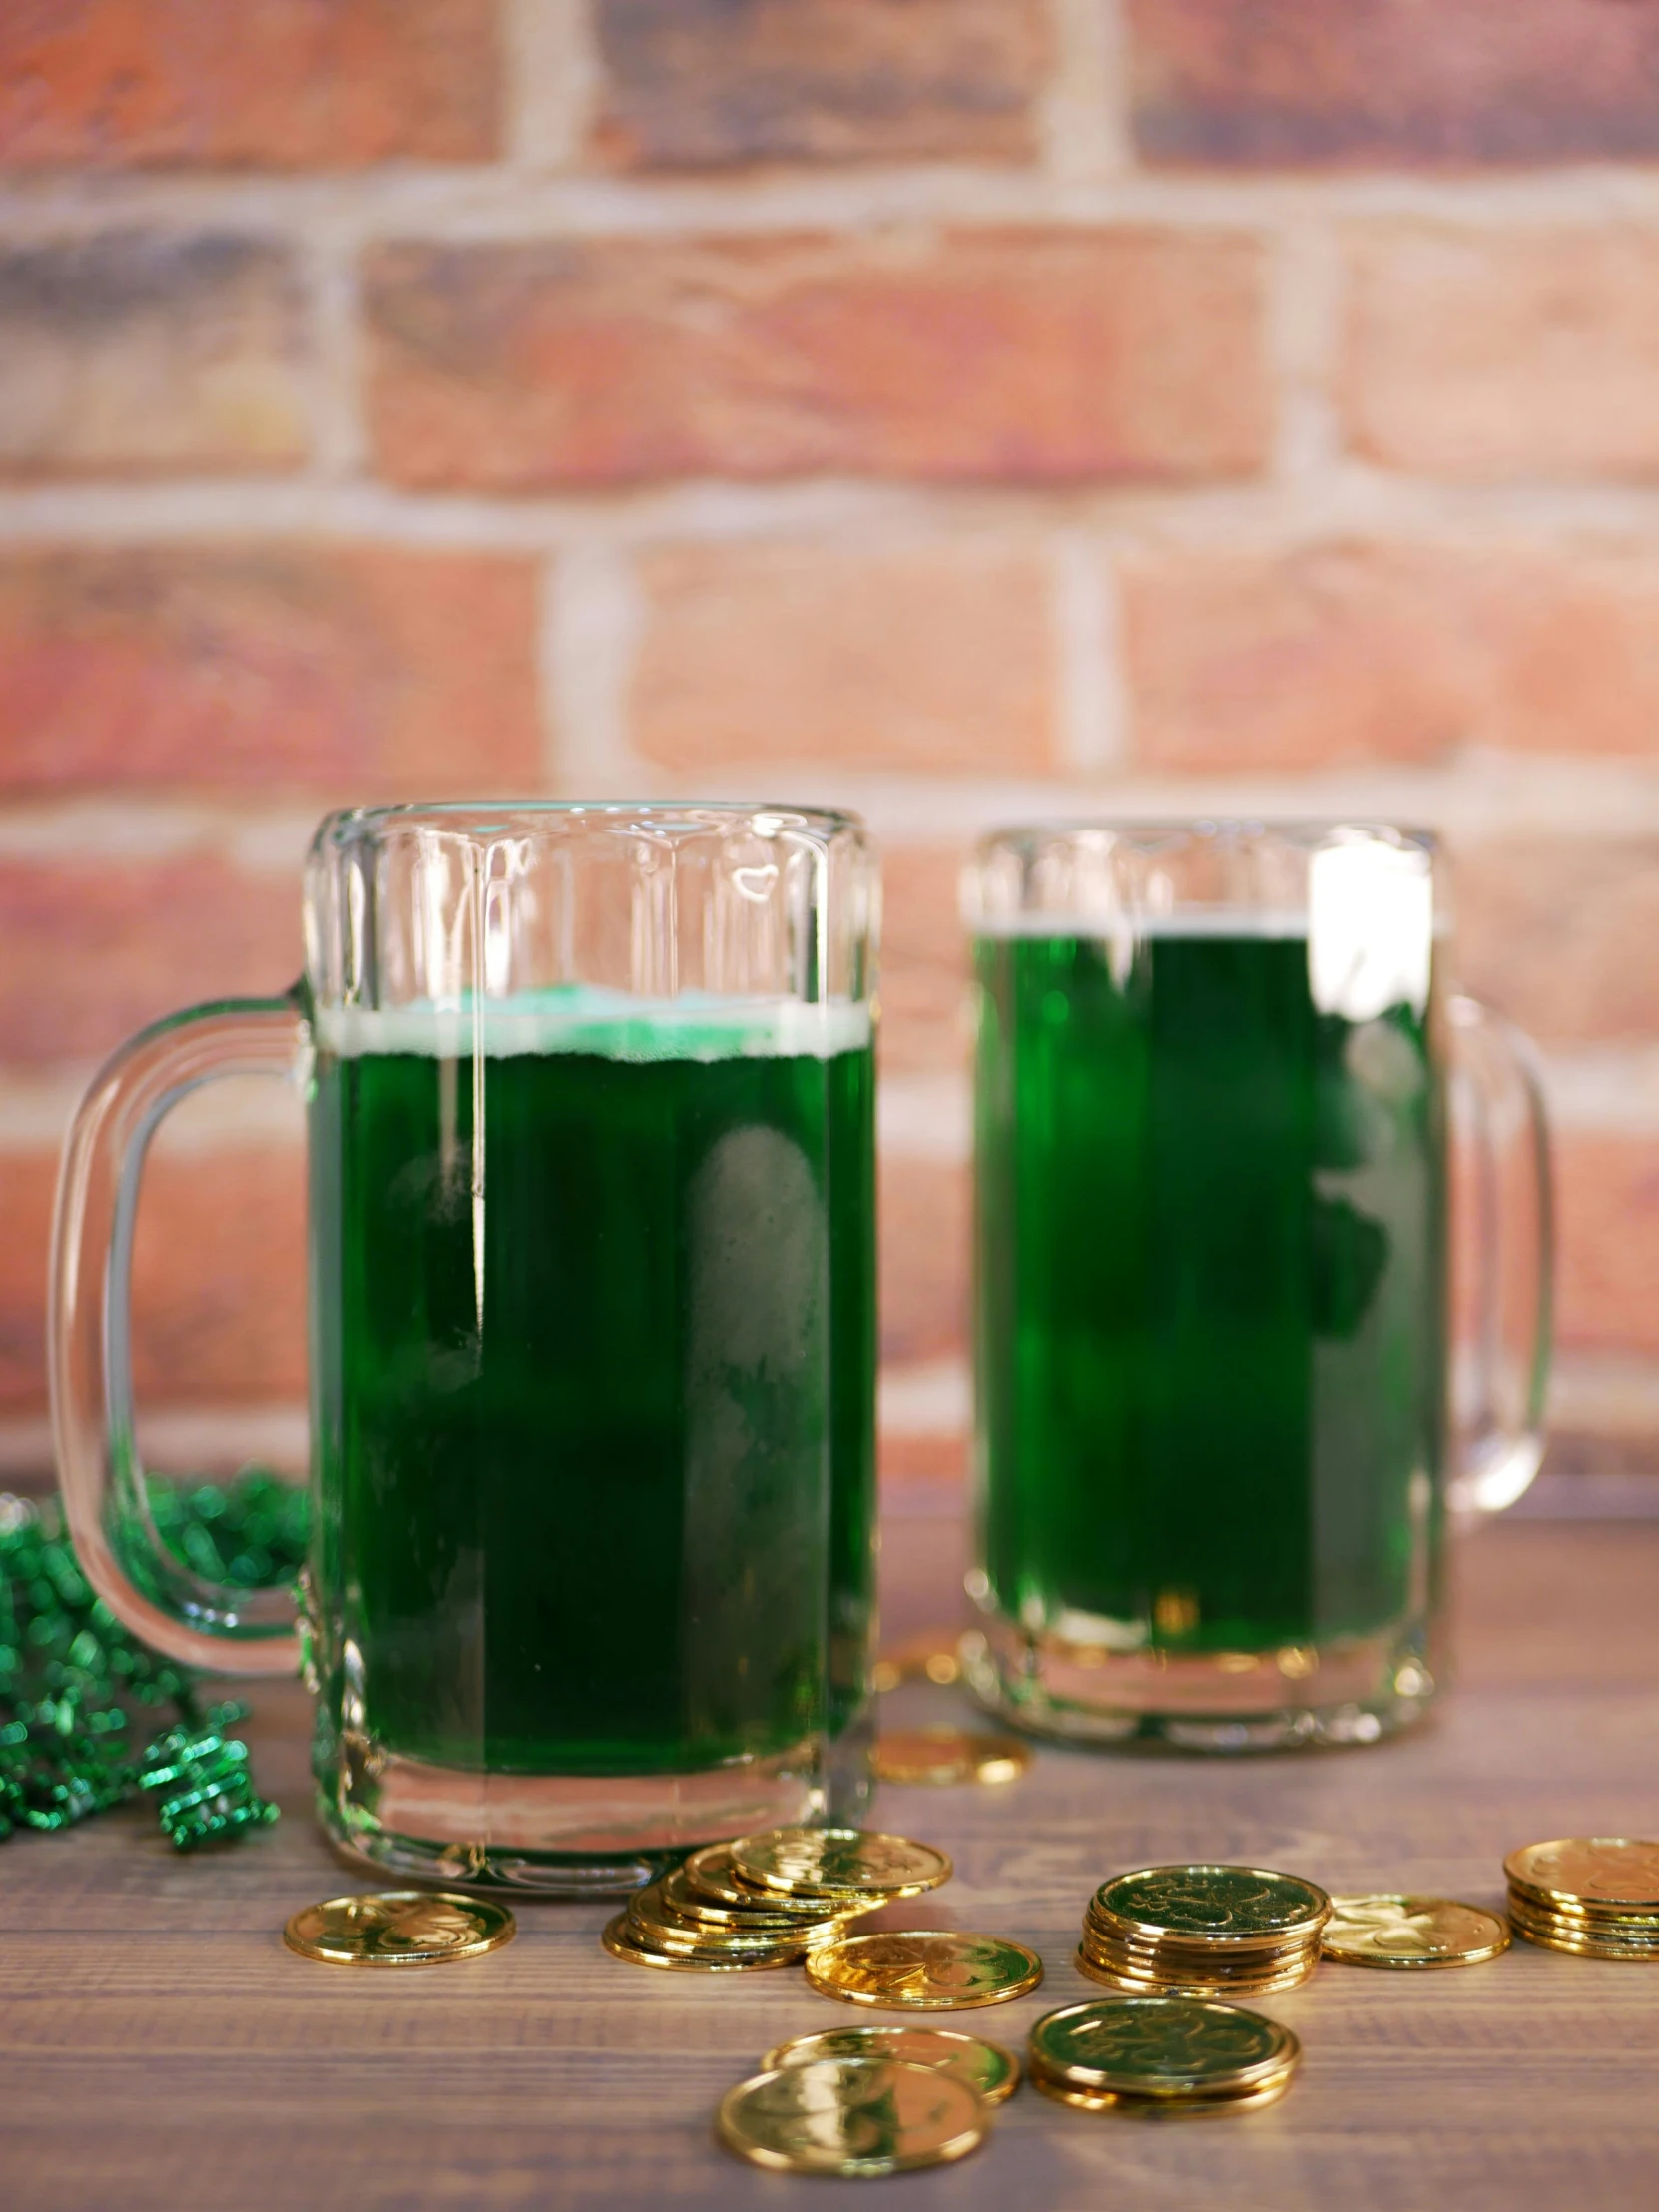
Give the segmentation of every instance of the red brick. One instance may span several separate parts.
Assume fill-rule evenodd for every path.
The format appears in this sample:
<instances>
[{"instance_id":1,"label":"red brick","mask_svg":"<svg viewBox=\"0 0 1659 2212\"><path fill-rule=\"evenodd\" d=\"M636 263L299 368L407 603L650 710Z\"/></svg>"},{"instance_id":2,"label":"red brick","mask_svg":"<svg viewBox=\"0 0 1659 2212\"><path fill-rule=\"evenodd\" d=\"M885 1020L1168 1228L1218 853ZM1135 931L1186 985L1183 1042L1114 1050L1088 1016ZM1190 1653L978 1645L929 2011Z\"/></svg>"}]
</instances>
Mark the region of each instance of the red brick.
<instances>
[{"instance_id":1,"label":"red brick","mask_svg":"<svg viewBox=\"0 0 1659 2212\"><path fill-rule=\"evenodd\" d=\"M498 131L497 0L9 0L0 13L0 165L348 167L395 159L455 162L486 159L496 150Z\"/></svg>"},{"instance_id":2,"label":"red brick","mask_svg":"<svg viewBox=\"0 0 1659 2212\"><path fill-rule=\"evenodd\" d=\"M145 1169L134 1258L134 1378L140 1408L229 1403L276 1403L302 1400L306 1387L304 1157L299 1146L239 1146L174 1157L158 1151ZM44 1303L55 1161L48 1156L0 1155L0 1206L8 1227L0 1246L0 1409L17 1416L45 1411Z\"/></svg>"},{"instance_id":3,"label":"red brick","mask_svg":"<svg viewBox=\"0 0 1659 2212\"><path fill-rule=\"evenodd\" d=\"M1556 1134L1555 1155L1558 1174L1560 1249L1557 1318L1558 1338L1564 1347L1659 1354L1659 1150L1650 1139L1568 1131Z\"/></svg>"},{"instance_id":4,"label":"red brick","mask_svg":"<svg viewBox=\"0 0 1659 2212\"><path fill-rule=\"evenodd\" d=\"M605 156L623 167L699 169L760 162L958 159L1027 160L1036 150L1036 112L1049 55L1047 11L1041 0L597 0L595 29L606 78L598 139Z\"/></svg>"},{"instance_id":5,"label":"red brick","mask_svg":"<svg viewBox=\"0 0 1659 2212\"><path fill-rule=\"evenodd\" d=\"M707 474L755 478L841 471L936 480L1188 480L1246 475L1265 463L1270 413L1261 355L1261 256L1254 240L1183 233L1075 230L831 237L387 246L367 259L370 423L379 470L403 484L515 491Z\"/></svg>"},{"instance_id":6,"label":"red brick","mask_svg":"<svg viewBox=\"0 0 1659 2212\"><path fill-rule=\"evenodd\" d=\"M1126 653L1137 756L1144 765L1183 770L1300 770L1376 761L1439 762L1472 745L1533 753L1651 756L1659 751L1659 557L1640 549L1384 545L1342 542L1277 551L1168 548L1132 556L1123 572Z\"/></svg>"},{"instance_id":7,"label":"red brick","mask_svg":"<svg viewBox=\"0 0 1659 2212\"><path fill-rule=\"evenodd\" d=\"M879 1180L879 1281L881 1357L894 1365L925 1362L963 1353L967 1332L970 1184L966 1168L906 1159L882 1162Z\"/></svg>"},{"instance_id":8,"label":"red brick","mask_svg":"<svg viewBox=\"0 0 1659 2212\"><path fill-rule=\"evenodd\" d=\"M140 1026L182 1005L222 996L281 992L298 975L302 962L299 873L245 873L207 851L160 858L0 859L0 1061L37 1064L99 1060Z\"/></svg>"},{"instance_id":9,"label":"red brick","mask_svg":"<svg viewBox=\"0 0 1659 2212\"><path fill-rule=\"evenodd\" d=\"M5 1236L0 1238L0 1413L41 1414L46 1411L45 1325L48 1259L57 1162L55 1153L30 1154L0 1154L0 1217L5 1223Z\"/></svg>"},{"instance_id":10,"label":"red brick","mask_svg":"<svg viewBox=\"0 0 1659 2212\"><path fill-rule=\"evenodd\" d=\"M304 316L298 273L287 249L242 236L113 234L78 243L14 248L0 254L0 473L17 476L103 472L256 470L294 465L309 447Z\"/></svg>"},{"instance_id":11,"label":"red brick","mask_svg":"<svg viewBox=\"0 0 1659 2212\"><path fill-rule=\"evenodd\" d=\"M1500 234L1422 226L1387 226L1359 232L1351 241L1344 407L1349 438L1358 452L1384 465L1462 479L1651 476L1659 472L1659 241L1630 228Z\"/></svg>"},{"instance_id":12,"label":"red brick","mask_svg":"<svg viewBox=\"0 0 1659 2212\"><path fill-rule=\"evenodd\" d=\"M882 1070L893 1073L958 1071L966 1066L969 1049L967 1006L970 978L966 938L960 916L958 885L967 847L882 847L883 910L880 979Z\"/></svg>"},{"instance_id":13,"label":"red brick","mask_svg":"<svg viewBox=\"0 0 1659 2212\"><path fill-rule=\"evenodd\" d=\"M940 771L1040 771L1051 763L1051 716L1046 571L1038 553L966 540L896 551L786 544L685 548L646 554L639 570L647 608L634 693L634 743L648 759L683 772L783 762Z\"/></svg>"},{"instance_id":14,"label":"red brick","mask_svg":"<svg viewBox=\"0 0 1659 2212\"><path fill-rule=\"evenodd\" d=\"M1475 843L1456 852L1454 877L1458 974L1468 987L1548 1044L1659 1040L1659 837L1513 837Z\"/></svg>"},{"instance_id":15,"label":"red brick","mask_svg":"<svg viewBox=\"0 0 1659 2212\"><path fill-rule=\"evenodd\" d=\"M1248 167L1380 163L1476 165L1643 158L1659 153L1659 21L1652 8L1622 0L1130 0L1135 138L1143 157L1158 162Z\"/></svg>"},{"instance_id":16,"label":"red brick","mask_svg":"<svg viewBox=\"0 0 1659 2212\"><path fill-rule=\"evenodd\" d=\"M19 790L98 785L314 789L365 800L535 786L541 773L535 664L536 586L533 565L518 558L292 545L198 545L167 549L53 550L0 556L0 788Z\"/></svg>"},{"instance_id":17,"label":"red brick","mask_svg":"<svg viewBox=\"0 0 1659 2212\"><path fill-rule=\"evenodd\" d=\"M969 1442L964 1434L881 1434L878 1448L881 1481L938 1482L941 1486L959 1484L965 1479Z\"/></svg>"}]
</instances>

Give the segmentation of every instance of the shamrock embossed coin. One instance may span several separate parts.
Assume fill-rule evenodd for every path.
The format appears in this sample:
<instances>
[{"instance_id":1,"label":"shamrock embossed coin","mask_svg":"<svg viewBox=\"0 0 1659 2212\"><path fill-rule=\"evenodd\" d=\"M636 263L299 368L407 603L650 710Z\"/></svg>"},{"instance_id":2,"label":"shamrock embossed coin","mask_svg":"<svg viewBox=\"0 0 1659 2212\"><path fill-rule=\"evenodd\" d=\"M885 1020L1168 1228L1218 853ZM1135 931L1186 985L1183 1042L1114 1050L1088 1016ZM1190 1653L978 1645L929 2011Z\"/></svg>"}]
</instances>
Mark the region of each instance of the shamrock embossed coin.
<instances>
[{"instance_id":1,"label":"shamrock embossed coin","mask_svg":"<svg viewBox=\"0 0 1659 2212\"><path fill-rule=\"evenodd\" d=\"M1334 1898L1332 1915L1321 1936L1324 1956L1355 1965L1410 1970L1465 1966L1494 1959L1510 1946L1510 1929L1499 1916L1477 1907L1442 1898L1382 1894Z\"/></svg>"},{"instance_id":2,"label":"shamrock embossed coin","mask_svg":"<svg viewBox=\"0 0 1659 2212\"><path fill-rule=\"evenodd\" d=\"M970 2153L983 2138L988 2106L970 2088L940 2069L882 2057L823 2058L763 2072L728 2091L717 2112L717 2133L728 2148L757 2165L780 2171L857 2178L882 2176L951 2161Z\"/></svg>"},{"instance_id":3,"label":"shamrock embossed coin","mask_svg":"<svg viewBox=\"0 0 1659 2212\"><path fill-rule=\"evenodd\" d=\"M746 1914L755 1911L783 1913L797 1920L815 1921L829 1917L850 1917L886 1902L880 1897L838 1892L831 1896L797 1897L742 1880L734 1869L731 1844L721 1843L701 1848L688 1856L681 1871L689 1888L702 1898Z\"/></svg>"},{"instance_id":4,"label":"shamrock embossed coin","mask_svg":"<svg viewBox=\"0 0 1659 2212\"><path fill-rule=\"evenodd\" d=\"M766 1891L819 1899L845 1892L878 1900L908 1897L936 1887L948 1879L952 1870L948 1856L934 1848L893 1835L842 1828L782 1828L738 1839L729 1849L736 1877Z\"/></svg>"},{"instance_id":5,"label":"shamrock embossed coin","mask_svg":"<svg viewBox=\"0 0 1659 2212\"><path fill-rule=\"evenodd\" d=\"M508 1942L516 1931L513 1916L504 1906L446 1892L396 1891L335 1898L296 1913L283 1930L286 1945L304 1957L345 1965L382 1967L423 1965L482 1955Z\"/></svg>"},{"instance_id":6,"label":"shamrock embossed coin","mask_svg":"<svg viewBox=\"0 0 1659 2212\"><path fill-rule=\"evenodd\" d=\"M806 1962L807 1978L821 1993L855 2004L906 2009L945 2010L978 2007L1011 2000L1036 1986L1043 1974L1040 1958L1024 1946L997 1936L954 1931L877 1932L840 1937L810 1952Z\"/></svg>"},{"instance_id":7,"label":"shamrock embossed coin","mask_svg":"<svg viewBox=\"0 0 1659 2212\"><path fill-rule=\"evenodd\" d=\"M1276 2080L1293 2068L1300 2057L1300 2042L1289 2028L1238 2006L1162 1995L1087 2002L1046 2013L1032 2027L1028 2048L1033 2070L1063 2088L1090 2094L1172 2097L1239 2093Z\"/></svg>"},{"instance_id":8,"label":"shamrock embossed coin","mask_svg":"<svg viewBox=\"0 0 1659 2212\"><path fill-rule=\"evenodd\" d=\"M1581 1838L1530 1845L1511 1854L1503 1864L1512 1886L1547 1906L1624 1909L1659 1915L1659 1842L1623 1838Z\"/></svg>"},{"instance_id":9,"label":"shamrock embossed coin","mask_svg":"<svg viewBox=\"0 0 1659 2212\"><path fill-rule=\"evenodd\" d=\"M1209 1944L1231 1948L1276 1947L1317 1937L1331 1909L1327 1894L1308 1880L1271 1871L1227 1865L1188 1865L1140 1870L1114 1878L1098 1890L1092 1908L1106 1925L1133 1939L1198 1938Z\"/></svg>"},{"instance_id":10,"label":"shamrock embossed coin","mask_svg":"<svg viewBox=\"0 0 1659 2212\"><path fill-rule=\"evenodd\" d=\"M935 2068L953 2076L991 2104L1003 2101L1014 2092L1020 2077L1019 2059L1002 2045L968 2033L917 2024L870 2023L841 2026L796 2036L776 2046L762 2061L763 2070L824 2058L882 2056Z\"/></svg>"}]
</instances>

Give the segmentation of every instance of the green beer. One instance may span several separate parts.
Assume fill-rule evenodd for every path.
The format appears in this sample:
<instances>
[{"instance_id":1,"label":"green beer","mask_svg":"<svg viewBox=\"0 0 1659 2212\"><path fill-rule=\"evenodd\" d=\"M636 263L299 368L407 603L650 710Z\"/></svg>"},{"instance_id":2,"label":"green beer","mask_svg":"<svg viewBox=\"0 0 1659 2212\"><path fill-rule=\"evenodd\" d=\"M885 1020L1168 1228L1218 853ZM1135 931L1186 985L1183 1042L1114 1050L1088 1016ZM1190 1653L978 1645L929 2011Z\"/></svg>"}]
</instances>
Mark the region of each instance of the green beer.
<instances>
[{"instance_id":1,"label":"green beer","mask_svg":"<svg viewBox=\"0 0 1659 2212\"><path fill-rule=\"evenodd\" d=\"M683 1775L780 1754L850 1725L861 1705L872 1607L873 1403L872 1058L865 1010L738 1000L678 1001L643 1013L604 993L566 989L509 1000L482 1020L409 1011L320 1015L311 1130L319 1585L337 1594L322 1707L367 1758L498 1777ZM341 1754L324 1726L317 1767L325 1782Z\"/></svg>"},{"instance_id":2,"label":"green beer","mask_svg":"<svg viewBox=\"0 0 1659 2212\"><path fill-rule=\"evenodd\" d=\"M1088 1667L1133 1666L1143 1684L1186 1659L1211 1668L1219 1711L1240 1686L1227 1672L1283 1664L1285 1698L1319 1695L1317 1652L1408 1638L1430 1613L1442 1485L1445 1312L1443 1113L1427 993L1352 1018L1315 1000L1307 921L1246 910L1142 920L1132 938L1043 932L1038 916L976 941L979 1017L976 1335L980 1400L981 1605L1031 1652L1058 1651Z\"/></svg>"}]
</instances>

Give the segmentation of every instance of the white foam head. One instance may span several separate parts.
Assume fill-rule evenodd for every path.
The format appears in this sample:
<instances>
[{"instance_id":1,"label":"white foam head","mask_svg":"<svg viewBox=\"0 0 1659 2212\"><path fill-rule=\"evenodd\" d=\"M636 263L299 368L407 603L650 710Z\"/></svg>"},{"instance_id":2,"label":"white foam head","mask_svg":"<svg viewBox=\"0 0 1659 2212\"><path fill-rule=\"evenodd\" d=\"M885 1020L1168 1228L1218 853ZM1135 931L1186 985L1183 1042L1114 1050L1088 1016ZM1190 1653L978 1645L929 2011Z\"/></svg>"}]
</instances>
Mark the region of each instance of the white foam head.
<instances>
[{"instance_id":1,"label":"white foam head","mask_svg":"<svg viewBox=\"0 0 1659 2212\"><path fill-rule=\"evenodd\" d=\"M710 1062L734 1058L830 1057L868 1045L872 1033L868 1004L841 1000L811 1004L790 998L688 994L672 999L648 999L617 992L576 986L502 999L474 998L452 1006L418 1004L389 1008L319 1006L313 1024L318 1047L340 1058L390 1053L440 1059L584 1054L636 1063L687 1060Z\"/></svg>"}]
</instances>

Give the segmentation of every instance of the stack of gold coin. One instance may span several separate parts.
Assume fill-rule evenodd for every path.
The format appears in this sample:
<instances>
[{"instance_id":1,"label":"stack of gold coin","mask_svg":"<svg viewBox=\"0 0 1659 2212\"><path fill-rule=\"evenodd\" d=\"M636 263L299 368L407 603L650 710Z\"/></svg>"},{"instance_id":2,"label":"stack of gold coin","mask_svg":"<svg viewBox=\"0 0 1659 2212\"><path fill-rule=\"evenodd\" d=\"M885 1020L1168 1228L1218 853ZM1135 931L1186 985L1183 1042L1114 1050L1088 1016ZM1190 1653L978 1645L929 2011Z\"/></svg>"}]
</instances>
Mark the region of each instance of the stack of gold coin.
<instances>
[{"instance_id":1,"label":"stack of gold coin","mask_svg":"<svg viewBox=\"0 0 1659 2212\"><path fill-rule=\"evenodd\" d=\"M849 1921L894 1897L911 1896L947 1878L951 1864L943 1855L898 1838L844 1829L785 1829L767 1831L693 1852L683 1865L635 1894L602 1934L605 1949L625 1962L672 1971L732 1972L762 1970L797 1963L840 1934Z\"/></svg>"},{"instance_id":2,"label":"stack of gold coin","mask_svg":"<svg viewBox=\"0 0 1659 2212\"><path fill-rule=\"evenodd\" d=\"M1147 1996L1083 2003L1046 2014L1031 2029L1027 2068L1036 2087L1055 2100L1086 2110L1118 2112L1157 2119L1249 2111L1276 2101L1284 2092L1300 2059L1300 2041L1290 2029L1236 2005L1170 1996Z\"/></svg>"},{"instance_id":3,"label":"stack of gold coin","mask_svg":"<svg viewBox=\"0 0 1659 2212\"><path fill-rule=\"evenodd\" d=\"M1129 1993L1160 1991L1192 1997L1259 1996L1294 1988L1314 1971L1331 1903L1324 1890L1300 1878L1265 1870L1225 1865L1188 1865L1141 1870L1111 1879L1096 1892L1087 1909L1077 1963L1087 1977Z\"/></svg>"},{"instance_id":4,"label":"stack of gold coin","mask_svg":"<svg viewBox=\"0 0 1659 2212\"><path fill-rule=\"evenodd\" d=\"M1561 1952L1604 1959L1659 1960L1659 1842L1624 1838L1582 1838L1536 1843L1513 1853L1503 1862L1509 1886L1509 1916L1516 1933L1529 1942Z\"/></svg>"},{"instance_id":5,"label":"stack of gold coin","mask_svg":"<svg viewBox=\"0 0 1659 2212\"><path fill-rule=\"evenodd\" d=\"M893 1835L836 1827L815 1828L781 1828L738 1839L729 1847L733 1874L747 1891L761 1894L767 1902L790 1901L800 1908L851 1913L930 1891L948 1880L953 1869L948 1856L932 1847Z\"/></svg>"}]
</instances>

